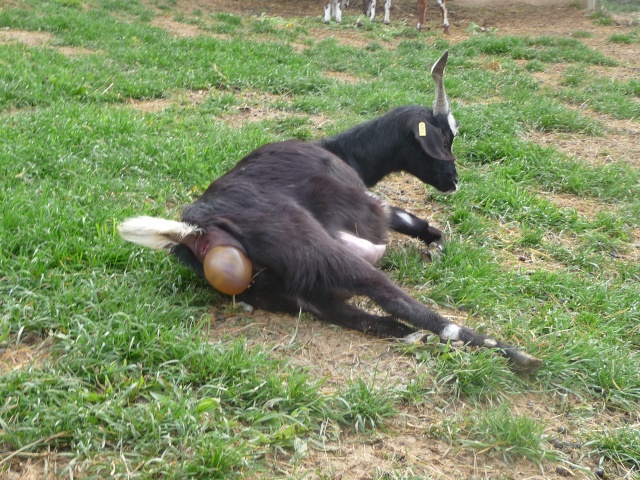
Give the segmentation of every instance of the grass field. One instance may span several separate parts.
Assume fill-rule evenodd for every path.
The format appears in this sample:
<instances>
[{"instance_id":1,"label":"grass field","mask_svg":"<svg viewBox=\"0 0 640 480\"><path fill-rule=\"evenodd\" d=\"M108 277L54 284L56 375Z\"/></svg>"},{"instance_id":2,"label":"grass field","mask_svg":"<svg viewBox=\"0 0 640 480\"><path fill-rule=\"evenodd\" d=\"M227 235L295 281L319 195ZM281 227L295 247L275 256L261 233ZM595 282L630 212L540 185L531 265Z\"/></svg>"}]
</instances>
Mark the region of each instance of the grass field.
<instances>
[{"instance_id":1,"label":"grass field","mask_svg":"<svg viewBox=\"0 0 640 480\"><path fill-rule=\"evenodd\" d=\"M318 17L288 18L182 8L180 3L107 0L13 0L0 3L0 475L9 478L348 478L387 479L450 478L640 478L640 84L640 31L564 9L580 26L559 34L512 33L507 28L481 33L465 25L446 37L436 29L421 34L400 20L391 25L321 25ZM214 180L260 144L290 138L313 139L336 132L402 104L432 104L432 87L425 70L448 47L450 55L445 84L461 129L455 143L462 188L448 197L398 174L376 190L392 202L432 220L448 233L443 253L426 262L422 244L393 236L381 268L416 297L456 320L520 346L545 362L535 376L517 376L498 355L434 344L405 346L322 325L305 314L293 319L270 314L241 312L173 259L123 242L115 229L123 218L142 214L174 218Z\"/></svg>"}]
</instances>

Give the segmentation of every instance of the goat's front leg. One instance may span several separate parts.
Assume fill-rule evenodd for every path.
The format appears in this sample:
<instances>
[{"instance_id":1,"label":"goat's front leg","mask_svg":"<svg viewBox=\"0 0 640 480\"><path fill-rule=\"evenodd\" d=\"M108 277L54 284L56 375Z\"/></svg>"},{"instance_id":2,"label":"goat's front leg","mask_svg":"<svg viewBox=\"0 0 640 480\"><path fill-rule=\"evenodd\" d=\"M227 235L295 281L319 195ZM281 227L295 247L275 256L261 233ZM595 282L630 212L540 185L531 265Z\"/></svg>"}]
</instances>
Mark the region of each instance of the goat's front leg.
<instances>
[{"instance_id":1,"label":"goat's front leg","mask_svg":"<svg viewBox=\"0 0 640 480\"><path fill-rule=\"evenodd\" d=\"M486 335L480 334L468 328L456 324L429 309L421 303L411 297L394 284L381 272L372 267L367 278L363 278L361 283L354 285L357 294L365 295L371 298L387 312L396 318L402 320L419 330L428 330L438 335L443 341L461 342L465 345L497 349L509 360L514 370L522 372L532 372L538 369L541 364L540 360L526 353Z\"/></svg>"},{"instance_id":2,"label":"goat's front leg","mask_svg":"<svg viewBox=\"0 0 640 480\"><path fill-rule=\"evenodd\" d=\"M386 0L385 5L385 11L384 16L383 23L388 25L390 22L390 16L391 0Z\"/></svg>"},{"instance_id":3,"label":"goat's front leg","mask_svg":"<svg viewBox=\"0 0 640 480\"><path fill-rule=\"evenodd\" d=\"M391 207L391 221L390 225L391 229L398 232L421 240L428 245L435 242L440 243L443 234L440 230L429 225L427 221L420 218L397 207Z\"/></svg>"},{"instance_id":4,"label":"goat's front leg","mask_svg":"<svg viewBox=\"0 0 640 480\"><path fill-rule=\"evenodd\" d=\"M437 0L438 2L439 7L442 13L443 27L443 32L446 34L450 33L449 32L449 27L448 14L446 6L446 0Z\"/></svg>"},{"instance_id":5,"label":"goat's front leg","mask_svg":"<svg viewBox=\"0 0 640 480\"><path fill-rule=\"evenodd\" d=\"M424 28L426 9L426 0L417 0L418 21L418 25L417 26L418 30L422 30Z\"/></svg>"},{"instance_id":6,"label":"goat's front leg","mask_svg":"<svg viewBox=\"0 0 640 480\"><path fill-rule=\"evenodd\" d=\"M373 21L375 17L376 5L376 0L370 0L369 5L366 11L366 14L369 15L370 21Z\"/></svg>"}]
</instances>

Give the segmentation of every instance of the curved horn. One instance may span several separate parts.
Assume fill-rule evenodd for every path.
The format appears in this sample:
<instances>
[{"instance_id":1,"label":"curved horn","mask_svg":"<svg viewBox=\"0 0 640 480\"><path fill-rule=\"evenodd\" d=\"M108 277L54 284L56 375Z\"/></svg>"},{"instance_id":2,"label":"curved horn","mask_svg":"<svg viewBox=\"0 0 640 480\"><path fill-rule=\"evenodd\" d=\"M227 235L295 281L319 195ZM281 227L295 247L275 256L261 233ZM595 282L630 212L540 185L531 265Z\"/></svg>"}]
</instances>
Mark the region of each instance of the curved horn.
<instances>
[{"instance_id":1,"label":"curved horn","mask_svg":"<svg viewBox=\"0 0 640 480\"><path fill-rule=\"evenodd\" d=\"M444 114L446 115L450 113L450 106L444 89L443 76L448 56L448 50L443 53L443 54L438 61L435 62L431 70L431 74L435 83L435 98L433 108L434 115Z\"/></svg>"}]
</instances>

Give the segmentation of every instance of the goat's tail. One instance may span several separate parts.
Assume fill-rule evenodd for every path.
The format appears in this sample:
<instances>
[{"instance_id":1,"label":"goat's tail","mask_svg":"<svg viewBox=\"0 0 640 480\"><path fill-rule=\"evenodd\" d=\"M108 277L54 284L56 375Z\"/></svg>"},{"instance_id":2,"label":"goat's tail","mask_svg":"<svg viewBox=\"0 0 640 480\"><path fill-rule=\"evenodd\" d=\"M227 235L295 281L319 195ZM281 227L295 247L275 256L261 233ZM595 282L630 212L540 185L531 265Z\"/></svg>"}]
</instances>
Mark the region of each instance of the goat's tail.
<instances>
[{"instance_id":1,"label":"goat's tail","mask_svg":"<svg viewBox=\"0 0 640 480\"><path fill-rule=\"evenodd\" d=\"M169 249L178 244L188 235L198 233L202 230L201 229L188 223L154 217L143 216L126 219L122 222L118 228L120 234L124 240L145 246L154 249Z\"/></svg>"}]
</instances>

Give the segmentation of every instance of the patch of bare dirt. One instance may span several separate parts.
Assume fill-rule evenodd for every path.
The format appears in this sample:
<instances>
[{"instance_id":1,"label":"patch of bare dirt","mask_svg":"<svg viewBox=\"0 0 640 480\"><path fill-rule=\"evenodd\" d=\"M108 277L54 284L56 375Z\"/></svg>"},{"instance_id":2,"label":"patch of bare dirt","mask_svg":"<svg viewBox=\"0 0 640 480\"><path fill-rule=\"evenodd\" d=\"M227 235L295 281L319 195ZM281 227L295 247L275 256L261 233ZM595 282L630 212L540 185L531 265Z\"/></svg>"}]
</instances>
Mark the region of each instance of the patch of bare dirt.
<instances>
[{"instance_id":1,"label":"patch of bare dirt","mask_svg":"<svg viewBox=\"0 0 640 480\"><path fill-rule=\"evenodd\" d=\"M97 52L86 48L78 47L62 46L57 48L57 51L66 56L71 57L76 57L93 54Z\"/></svg>"},{"instance_id":2,"label":"patch of bare dirt","mask_svg":"<svg viewBox=\"0 0 640 480\"><path fill-rule=\"evenodd\" d=\"M325 76L339 81L343 83L352 84L360 83L361 79L354 75L345 72L325 71L324 74Z\"/></svg>"},{"instance_id":3,"label":"patch of bare dirt","mask_svg":"<svg viewBox=\"0 0 640 480\"><path fill-rule=\"evenodd\" d=\"M59 456L52 452L46 452L41 454L34 454L30 455L26 453L19 455L6 465L6 470L0 471L0 477L4 480L45 480L57 478L63 478L63 473L68 467L70 462L67 458ZM72 470L76 474L80 472Z\"/></svg>"},{"instance_id":4,"label":"patch of bare dirt","mask_svg":"<svg viewBox=\"0 0 640 480\"><path fill-rule=\"evenodd\" d=\"M245 337L250 345L265 347L275 356L285 359L293 365L306 368L314 378L328 378L322 389L327 393L332 393L350 382L360 378L379 387L386 385L405 385L417 376L415 359L404 356L393 348L394 341L376 338L362 333L341 328L314 319L306 315L298 317L255 310L251 313L233 314L214 313L215 320L211 322L209 336L214 341L224 337L232 338ZM461 323L465 323L464 317L452 311L440 310L440 313L452 316Z\"/></svg>"},{"instance_id":5,"label":"patch of bare dirt","mask_svg":"<svg viewBox=\"0 0 640 480\"><path fill-rule=\"evenodd\" d=\"M151 113L155 112L159 112L176 105L181 105L194 106L206 101L212 93L210 90L188 90L186 91L178 92L168 95L167 98L160 98L148 100L138 100L130 99L127 105L130 107L142 112L147 112Z\"/></svg>"},{"instance_id":6,"label":"patch of bare dirt","mask_svg":"<svg viewBox=\"0 0 640 480\"><path fill-rule=\"evenodd\" d=\"M39 366L48 359L49 355L50 340L41 341L39 340L32 342L28 341L15 345L11 345L5 348L0 348L0 376L14 371Z\"/></svg>"},{"instance_id":7,"label":"patch of bare dirt","mask_svg":"<svg viewBox=\"0 0 640 480\"><path fill-rule=\"evenodd\" d=\"M47 45L54 37L53 35L47 32L38 32L12 29L8 28L2 28L0 31L0 42L5 43L20 43L30 47L38 47Z\"/></svg>"},{"instance_id":8,"label":"patch of bare dirt","mask_svg":"<svg viewBox=\"0 0 640 480\"><path fill-rule=\"evenodd\" d=\"M583 113L598 120L604 125L607 132L604 137L597 137L588 135L571 133L561 133L530 131L525 134L524 138L532 142L552 148L576 160L595 165L600 165L620 161L636 166L640 165L640 124L632 120L615 119L608 116L582 110Z\"/></svg>"},{"instance_id":9,"label":"patch of bare dirt","mask_svg":"<svg viewBox=\"0 0 640 480\"><path fill-rule=\"evenodd\" d=\"M52 33L47 32L20 30L5 28L0 29L0 43L19 43L31 47L41 47L50 46L55 37ZM95 51L80 47L61 46L59 47L54 47L57 51L66 56L73 57L96 53Z\"/></svg>"}]
</instances>

